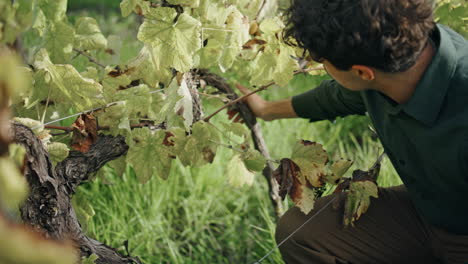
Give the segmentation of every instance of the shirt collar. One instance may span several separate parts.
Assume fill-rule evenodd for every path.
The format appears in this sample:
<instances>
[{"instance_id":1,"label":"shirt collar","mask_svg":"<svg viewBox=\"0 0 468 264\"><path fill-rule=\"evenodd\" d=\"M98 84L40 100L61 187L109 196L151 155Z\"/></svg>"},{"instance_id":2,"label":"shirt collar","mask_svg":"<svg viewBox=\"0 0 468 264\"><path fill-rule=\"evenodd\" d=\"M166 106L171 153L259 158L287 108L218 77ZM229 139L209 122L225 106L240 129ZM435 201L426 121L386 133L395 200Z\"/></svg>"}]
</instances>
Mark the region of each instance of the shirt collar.
<instances>
[{"instance_id":1,"label":"shirt collar","mask_svg":"<svg viewBox=\"0 0 468 264\"><path fill-rule=\"evenodd\" d=\"M414 92L409 101L402 105L401 104L401 109L409 115L429 126L433 125L439 114L452 77L454 73L456 64L456 52L450 36L446 29L437 24L430 38L433 39L436 44L439 39L439 45L437 50L433 57L431 62L425 71Z\"/></svg>"}]
</instances>

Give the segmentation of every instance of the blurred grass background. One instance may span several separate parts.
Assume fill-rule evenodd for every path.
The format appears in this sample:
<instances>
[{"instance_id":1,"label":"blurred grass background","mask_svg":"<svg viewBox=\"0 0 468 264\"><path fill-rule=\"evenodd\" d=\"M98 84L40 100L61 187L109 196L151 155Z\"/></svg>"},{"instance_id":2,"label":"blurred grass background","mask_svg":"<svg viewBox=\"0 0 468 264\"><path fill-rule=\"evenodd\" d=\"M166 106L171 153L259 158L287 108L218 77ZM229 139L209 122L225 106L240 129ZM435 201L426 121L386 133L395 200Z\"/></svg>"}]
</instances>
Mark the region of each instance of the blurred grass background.
<instances>
[{"instance_id":1,"label":"blurred grass background","mask_svg":"<svg viewBox=\"0 0 468 264\"><path fill-rule=\"evenodd\" d=\"M124 241L128 240L130 255L139 257L146 263L253 263L274 247L275 218L268 194L268 187L262 175L258 174L252 187L234 188L228 185L223 171L232 150L221 147L213 163L201 168L185 168L176 161L167 181L154 177L146 184L140 184L131 169L127 168L123 175L117 175L113 169L105 167L105 175L80 187L74 199L82 219L87 219L85 226L89 235L119 249L125 255ZM301 138L322 143L332 157L337 156L354 160L353 169L365 169L371 166L383 149L368 128L370 120L364 116L353 116L338 119L334 122L324 121L313 123L298 119L261 122L265 139L274 160L291 155L293 144ZM136 38L139 21L136 17L121 18L118 7L120 0L69 0L70 20L80 16L91 16L97 19L105 36L112 35L123 42L120 47L117 42L108 44L118 46L117 58L111 58L116 63L124 63L137 54L142 45ZM287 87L273 87L261 94L266 99L273 100L288 97L313 88L323 77L318 78L299 74ZM379 184L385 187L401 183L388 159L384 159ZM89 64L84 57L77 57L73 64L81 71ZM278 250L262 263L283 263ZM217 107L206 100L206 114L211 112ZM226 121L226 115L220 114L212 122ZM109 58L103 54L95 54L102 62Z\"/></svg>"}]
</instances>

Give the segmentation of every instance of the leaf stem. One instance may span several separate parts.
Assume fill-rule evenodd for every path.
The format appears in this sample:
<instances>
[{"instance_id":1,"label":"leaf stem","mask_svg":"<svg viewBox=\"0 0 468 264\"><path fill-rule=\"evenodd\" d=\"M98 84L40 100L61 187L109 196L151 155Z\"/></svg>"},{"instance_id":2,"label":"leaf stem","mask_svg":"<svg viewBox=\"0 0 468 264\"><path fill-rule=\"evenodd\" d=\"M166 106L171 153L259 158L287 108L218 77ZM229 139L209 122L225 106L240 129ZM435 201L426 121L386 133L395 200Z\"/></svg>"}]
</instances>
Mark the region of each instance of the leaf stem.
<instances>
[{"instance_id":1,"label":"leaf stem","mask_svg":"<svg viewBox=\"0 0 468 264\"><path fill-rule=\"evenodd\" d=\"M102 64L92 57L83 51L75 48L73 50L79 54L85 57L91 62L101 67L101 68L105 68L106 66Z\"/></svg>"}]
</instances>

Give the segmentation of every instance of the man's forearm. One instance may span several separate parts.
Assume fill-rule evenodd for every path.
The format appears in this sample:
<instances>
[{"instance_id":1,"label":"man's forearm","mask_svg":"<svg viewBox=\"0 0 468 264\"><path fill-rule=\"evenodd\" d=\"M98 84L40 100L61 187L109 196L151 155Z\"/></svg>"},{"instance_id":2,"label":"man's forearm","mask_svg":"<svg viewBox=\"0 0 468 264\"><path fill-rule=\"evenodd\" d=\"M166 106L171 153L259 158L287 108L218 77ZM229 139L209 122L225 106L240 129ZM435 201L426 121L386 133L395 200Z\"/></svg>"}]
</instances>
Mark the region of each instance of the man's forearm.
<instances>
[{"instance_id":1,"label":"man's forearm","mask_svg":"<svg viewBox=\"0 0 468 264\"><path fill-rule=\"evenodd\" d=\"M266 121L269 121L277 119L288 118L292 118L297 117L297 115L294 110L291 102L291 98L287 98L289 99L285 99L276 101L266 101L261 112L258 117Z\"/></svg>"}]
</instances>

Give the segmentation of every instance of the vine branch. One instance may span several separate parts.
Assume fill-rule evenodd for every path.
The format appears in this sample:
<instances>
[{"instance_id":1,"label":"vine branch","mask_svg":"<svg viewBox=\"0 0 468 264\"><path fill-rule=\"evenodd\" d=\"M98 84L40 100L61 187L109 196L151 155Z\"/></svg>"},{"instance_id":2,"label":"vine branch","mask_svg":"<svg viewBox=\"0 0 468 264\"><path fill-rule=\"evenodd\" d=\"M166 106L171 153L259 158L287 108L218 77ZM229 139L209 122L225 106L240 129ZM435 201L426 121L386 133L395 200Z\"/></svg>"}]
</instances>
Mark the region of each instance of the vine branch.
<instances>
[{"instance_id":1,"label":"vine branch","mask_svg":"<svg viewBox=\"0 0 468 264\"><path fill-rule=\"evenodd\" d=\"M271 82L267 84L266 84L255 90L234 100L233 100L221 107L217 110L208 116L204 118L204 121L207 122L214 116L223 110L243 100L247 97L264 90L271 86L275 84L275 82ZM323 66L319 66L314 68L304 69L298 70L294 72L294 75L301 74L299 73L304 73L319 70L324 70Z\"/></svg>"}]
</instances>

